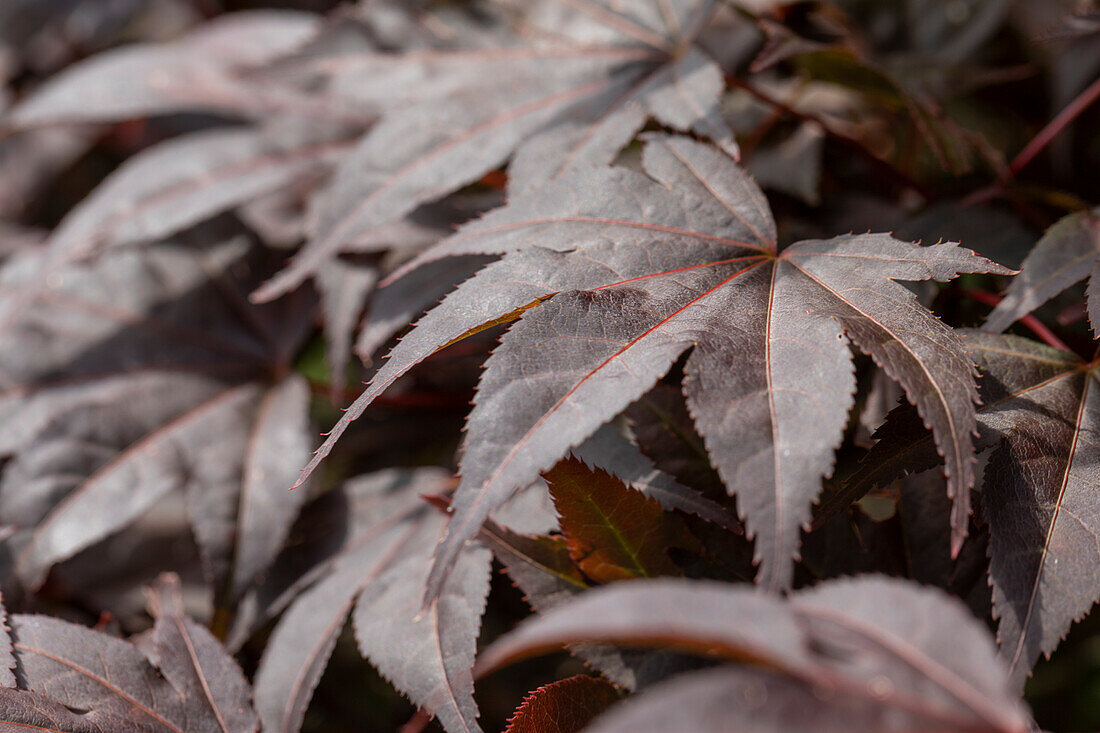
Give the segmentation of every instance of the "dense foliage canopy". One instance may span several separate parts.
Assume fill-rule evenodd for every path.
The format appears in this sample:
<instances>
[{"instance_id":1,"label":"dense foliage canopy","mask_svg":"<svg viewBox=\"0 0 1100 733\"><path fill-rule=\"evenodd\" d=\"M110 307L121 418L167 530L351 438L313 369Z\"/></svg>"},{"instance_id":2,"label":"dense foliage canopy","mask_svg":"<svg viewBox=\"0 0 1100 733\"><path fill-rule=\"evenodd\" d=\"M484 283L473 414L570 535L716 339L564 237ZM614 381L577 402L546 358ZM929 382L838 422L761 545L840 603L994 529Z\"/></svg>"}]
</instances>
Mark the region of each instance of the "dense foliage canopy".
<instances>
[{"instance_id":1,"label":"dense foliage canopy","mask_svg":"<svg viewBox=\"0 0 1100 733\"><path fill-rule=\"evenodd\" d=\"M225 0L6 0L0 17L0 728L84 732L509 731L1055 731L1100 729L1100 546L1100 153L1100 9L1075 0L394 0L263 2Z\"/></svg>"}]
</instances>

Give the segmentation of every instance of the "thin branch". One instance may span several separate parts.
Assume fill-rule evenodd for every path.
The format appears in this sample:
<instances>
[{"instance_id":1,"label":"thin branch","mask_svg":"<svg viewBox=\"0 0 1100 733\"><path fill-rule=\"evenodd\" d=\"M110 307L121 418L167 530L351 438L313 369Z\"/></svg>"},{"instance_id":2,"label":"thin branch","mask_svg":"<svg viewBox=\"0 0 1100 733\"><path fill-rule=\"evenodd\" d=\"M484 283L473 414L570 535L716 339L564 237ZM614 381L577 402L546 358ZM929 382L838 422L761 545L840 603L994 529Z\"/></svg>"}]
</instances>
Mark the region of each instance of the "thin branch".
<instances>
[{"instance_id":1,"label":"thin branch","mask_svg":"<svg viewBox=\"0 0 1100 733\"><path fill-rule=\"evenodd\" d=\"M959 202L958 207L962 208L986 202L1001 195L1009 183L1028 165L1075 119L1100 97L1100 77L1098 77L1047 124L1042 128L1011 162L1006 170L995 183L974 192Z\"/></svg>"},{"instance_id":2,"label":"thin branch","mask_svg":"<svg viewBox=\"0 0 1100 733\"><path fill-rule=\"evenodd\" d=\"M1049 346L1068 352L1073 351L1063 342L1046 326L1033 315L1029 314L1019 318L1019 322L1033 332L1041 341ZM995 308L1004 298L995 294L973 289L961 289L960 291L963 296L975 301Z\"/></svg>"},{"instance_id":3,"label":"thin branch","mask_svg":"<svg viewBox=\"0 0 1100 733\"><path fill-rule=\"evenodd\" d=\"M426 712L423 708L419 708L409 721L400 729L399 733L420 733L432 719L431 713Z\"/></svg>"}]
</instances>

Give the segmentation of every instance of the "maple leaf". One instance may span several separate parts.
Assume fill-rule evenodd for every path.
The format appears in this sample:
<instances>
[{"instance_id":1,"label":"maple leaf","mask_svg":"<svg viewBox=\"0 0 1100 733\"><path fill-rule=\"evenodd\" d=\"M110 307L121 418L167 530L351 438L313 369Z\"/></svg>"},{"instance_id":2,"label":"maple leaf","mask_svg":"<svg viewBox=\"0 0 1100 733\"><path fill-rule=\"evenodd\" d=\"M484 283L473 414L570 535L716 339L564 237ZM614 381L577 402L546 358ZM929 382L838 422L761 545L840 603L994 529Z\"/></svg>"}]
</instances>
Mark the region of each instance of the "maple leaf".
<instances>
[{"instance_id":1,"label":"maple leaf","mask_svg":"<svg viewBox=\"0 0 1100 733\"><path fill-rule=\"evenodd\" d=\"M305 470L312 471L349 423L398 376L441 347L497 323L520 319L487 363L469 420L453 517L427 593L432 598L455 555L494 507L644 394L687 349L684 390L697 427L726 486L737 496L760 568L758 583L773 589L789 587L800 536L841 439L854 388L849 341L872 356L913 400L946 456L956 551L965 533L972 472L975 372L956 335L894 280L948 280L963 272L1010 272L950 242L925 248L880 234L848 235L829 240L800 242L778 251L774 224L762 194L740 168L717 149L684 138L661 136L650 138L642 155L646 174L623 168L593 168L544 186L460 230L424 258L474 253L506 255L455 290L405 337Z\"/></svg>"},{"instance_id":2,"label":"maple leaf","mask_svg":"<svg viewBox=\"0 0 1100 733\"><path fill-rule=\"evenodd\" d=\"M66 215L47 240L48 255L41 258L35 282L27 281L21 286L18 297L6 297L0 323L0 333L6 332L65 266L88 259L112 247L162 239L238 205L297 183L302 178L323 174L348 145L348 130L335 126L303 126L299 121L282 121L264 126L209 130L186 135L149 148L130 158Z\"/></svg>"},{"instance_id":3,"label":"maple leaf","mask_svg":"<svg viewBox=\"0 0 1100 733\"><path fill-rule=\"evenodd\" d=\"M301 99L287 97L287 92L270 95L245 79L244 71L263 65L301 45L317 32L320 18L314 14L285 11L253 11L226 15L203 25L177 41L161 44L136 44L95 55L62 71L0 119L0 128L19 129L75 122L105 122L180 111L208 110L247 114L283 110L290 104L297 113L309 108Z\"/></svg>"},{"instance_id":4,"label":"maple leaf","mask_svg":"<svg viewBox=\"0 0 1100 733\"><path fill-rule=\"evenodd\" d=\"M440 493L451 485L451 475L439 469L388 470L350 480L341 487L353 523L339 549L281 596L296 595L279 621L266 648L256 678L256 704L266 731L297 731L343 625L351 615L360 650L397 689L436 716L448 731L479 731L470 672L481 618L489 588L489 552L473 546L464 553L455 576L449 581L438 608L418 617L420 591L430 567L431 549L443 527L446 517L423 501L420 495Z\"/></svg>"},{"instance_id":5,"label":"maple leaf","mask_svg":"<svg viewBox=\"0 0 1100 733\"><path fill-rule=\"evenodd\" d=\"M651 117L671 128L705 134L736 156L737 148L717 106L725 82L718 64L694 42L713 12L714 0L645 0L624 6L604 0L541 0L523 4L513 25L524 30L501 38L495 47L356 54L325 60L332 73L357 78L356 98L376 102L384 111L382 118L342 166L327 194L316 199L309 242L288 268L254 294L260 301L294 289L345 246L376 227L404 216L420 204L438 199L476 180L516 155L511 171L513 191L528 188L573 169L610 162Z\"/></svg>"},{"instance_id":6,"label":"maple leaf","mask_svg":"<svg viewBox=\"0 0 1100 733\"><path fill-rule=\"evenodd\" d=\"M1021 339L972 334L966 344L986 376L982 387L991 408L982 412L981 423L1003 436L1003 443L990 456L983 489L983 508L990 527L990 577L999 639L1014 680L1021 686L1041 653L1049 656L1076 620L1080 620L1100 597L1100 511L1096 455L1100 449L1097 362L1083 363L1075 356Z\"/></svg>"},{"instance_id":7,"label":"maple leaf","mask_svg":"<svg viewBox=\"0 0 1100 733\"><path fill-rule=\"evenodd\" d=\"M519 659L579 642L670 647L716 660L745 662L763 667L723 668L678 678L619 704L608 718L640 722L643 711L655 716L652 726L641 730L714 729L706 721L743 719L760 713L759 697L732 694L750 681L761 691L779 687L781 701L816 701L810 708L836 730L840 716L854 715L848 722L855 730L881 730L881 721L889 720L907 730L972 730L1023 731L1031 729L1029 717L1011 692L1007 673L986 630L961 604L942 593L897 580L868 576L824 583L785 600L746 588L710 582L665 579L616 584L588 592L558 609L533 617L483 651L475 671L479 676ZM769 704L769 717L778 717L760 730L785 730L781 723L800 719L797 707ZM628 727L597 722L594 730L621 731ZM956 632L948 637L939 632L948 626Z\"/></svg>"},{"instance_id":8,"label":"maple leaf","mask_svg":"<svg viewBox=\"0 0 1100 733\"><path fill-rule=\"evenodd\" d=\"M965 344L981 370L981 406L977 413L981 448L997 447L989 455L982 491L984 516L990 527L989 576L993 591L993 612L998 621L998 639L1015 683L1022 685L1041 654L1051 654L1074 622L1083 617L1100 597L1100 576L1094 538L1100 533L1100 515L1096 512L1095 465L1091 455L1098 449L1093 422L1100 413L1096 400L1096 362L1085 363L1077 356L1018 337L965 330ZM928 435L904 409L893 412L880 432L880 442L869 452L854 479L850 496L888 481L901 472L931 467L938 463Z\"/></svg>"},{"instance_id":9,"label":"maple leaf","mask_svg":"<svg viewBox=\"0 0 1100 733\"><path fill-rule=\"evenodd\" d=\"M208 630L192 621L183 612L177 577L163 576L152 593L151 610L157 622L150 633L128 642L63 621L36 615L14 615L11 620L18 689L0 689L0 720L20 729L38 727L49 730L88 731L163 731L177 733L250 733L257 729L258 719L250 704L251 690L239 667Z\"/></svg>"},{"instance_id":10,"label":"maple leaf","mask_svg":"<svg viewBox=\"0 0 1100 733\"><path fill-rule=\"evenodd\" d=\"M7 611L0 597L0 687L11 688L16 686L14 672L16 661L14 656Z\"/></svg>"},{"instance_id":11,"label":"maple leaf","mask_svg":"<svg viewBox=\"0 0 1100 733\"><path fill-rule=\"evenodd\" d=\"M26 306L21 290L29 280L34 288L44 252L27 252L9 261L0 276L5 288L0 308L20 303L0 361L0 451L11 457L0 476L0 516L21 530L6 541L17 555L16 572L31 587L40 584L50 567L131 523L171 490L185 491L192 526L212 584L230 597L238 597L277 553L306 493L284 491L310 447L309 386L301 376L280 374L312 328L313 300L308 294L262 308L247 303L248 286L272 268L270 255L239 238L207 245L166 243L104 257L91 265L72 265L57 271L54 285Z\"/></svg>"},{"instance_id":12,"label":"maple leaf","mask_svg":"<svg viewBox=\"0 0 1100 733\"><path fill-rule=\"evenodd\" d=\"M86 199L72 209L50 236L49 246L67 260L83 259L111 246L162 239L233 207L328 170L351 145L347 128L290 120L278 120L265 126L220 128L187 134L139 152L106 177Z\"/></svg>"},{"instance_id":13,"label":"maple leaf","mask_svg":"<svg viewBox=\"0 0 1100 733\"><path fill-rule=\"evenodd\" d=\"M573 557L572 544L567 536L538 534L534 535L520 534L490 519L479 533L479 540L490 549L520 590L531 607L540 613L559 606L590 587L588 578ZM627 689L636 689L668 674L670 670L682 666L683 660L673 653L649 650L621 650L611 647L585 644L574 647L569 650L606 678ZM663 547L651 547L651 553L663 553Z\"/></svg>"},{"instance_id":14,"label":"maple leaf","mask_svg":"<svg viewBox=\"0 0 1100 733\"><path fill-rule=\"evenodd\" d=\"M585 675L579 675L542 686L529 694L510 720L505 733L540 733L551 730L560 733L579 733L589 722L619 699L620 695L617 689L608 682Z\"/></svg>"},{"instance_id":15,"label":"maple leaf","mask_svg":"<svg viewBox=\"0 0 1100 733\"><path fill-rule=\"evenodd\" d=\"M1069 214L1050 227L1024 260L1020 274L1012 280L1003 299L990 314L982 328L997 334L1059 293L1087 277L1088 315L1094 333L1100 333L1100 278L1094 277L1100 267L1100 209Z\"/></svg>"},{"instance_id":16,"label":"maple leaf","mask_svg":"<svg viewBox=\"0 0 1100 733\"><path fill-rule=\"evenodd\" d=\"M684 540L676 535L687 532L682 526L678 534L657 501L629 488L604 471L590 469L580 460L572 458L560 462L544 475L560 517L560 525L573 561L587 577L600 584L632 578L681 574L668 555L668 551L683 544Z\"/></svg>"}]
</instances>

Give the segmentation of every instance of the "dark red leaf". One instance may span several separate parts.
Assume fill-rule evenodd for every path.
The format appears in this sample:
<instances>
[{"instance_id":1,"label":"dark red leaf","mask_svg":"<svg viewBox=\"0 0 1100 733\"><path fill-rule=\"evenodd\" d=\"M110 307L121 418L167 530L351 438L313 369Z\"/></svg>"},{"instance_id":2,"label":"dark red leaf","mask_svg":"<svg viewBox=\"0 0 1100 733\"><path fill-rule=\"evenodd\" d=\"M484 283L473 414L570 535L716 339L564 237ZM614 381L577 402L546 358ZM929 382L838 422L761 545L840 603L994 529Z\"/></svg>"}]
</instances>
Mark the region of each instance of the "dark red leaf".
<instances>
[{"instance_id":1,"label":"dark red leaf","mask_svg":"<svg viewBox=\"0 0 1100 733\"><path fill-rule=\"evenodd\" d=\"M587 577L600 584L626 579L681 574L668 555L669 549L684 545L686 531L681 524L679 537L673 524L656 501L628 487L604 471L591 469L578 459L572 458L561 461L545 475L560 518L560 525L573 561Z\"/></svg>"},{"instance_id":2,"label":"dark red leaf","mask_svg":"<svg viewBox=\"0 0 1100 733\"><path fill-rule=\"evenodd\" d=\"M606 681L583 675L573 677L543 686L529 694L510 720L505 733L578 733L594 719L619 699L620 694L616 688Z\"/></svg>"}]
</instances>

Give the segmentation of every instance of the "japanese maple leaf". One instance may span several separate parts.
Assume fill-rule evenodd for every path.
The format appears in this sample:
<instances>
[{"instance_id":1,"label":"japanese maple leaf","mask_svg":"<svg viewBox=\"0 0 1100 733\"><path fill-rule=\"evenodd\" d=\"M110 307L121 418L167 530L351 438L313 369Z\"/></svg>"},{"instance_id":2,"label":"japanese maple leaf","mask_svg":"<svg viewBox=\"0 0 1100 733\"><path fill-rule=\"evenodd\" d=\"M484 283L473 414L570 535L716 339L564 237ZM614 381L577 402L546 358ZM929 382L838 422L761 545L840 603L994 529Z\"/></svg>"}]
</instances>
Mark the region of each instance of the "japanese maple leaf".
<instances>
[{"instance_id":1,"label":"japanese maple leaf","mask_svg":"<svg viewBox=\"0 0 1100 733\"><path fill-rule=\"evenodd\" d=\"M984 474L983 513L990 527L989 571L1001 650L1015 684L1022 686L1040 655L1052 653L1073 623L1083 617L1100 597L1100 552L1096 549L1100 526L1097 460L1100 443L1097 432L1100 421L1100 391L1097 384L1098 363L1021 338L967 330L964 343L982 371L979 448L995 446ZM928 435L900 408L883 424L879 443L870 451L852 483L859 492L888 481L903 470L918 470L937 462Z\"/></svg>"},{"instance_id":2,"label":"japanese maple leaf","mask_svg":"<svg viewBox=\"0 0 1100 733\"><path fill-rule=\"evenodd\" d=\"M227 15L197 27L182 38L166 43L134 43L93 56L71 66L42 85L0 120L0 130L14 130L68 123L104 122L184 111L214 111L244 115L283 111L289 106L297 113L308 112L309 107L296 97L288 98L288 90L275 91L245 81L245 71L260 67L302 45L316 34L321 20L315 14L281 11L254 11Z\"/></svg>"},{"instance_id":3,"label":"japanese maple leaf","mask_svg":"<svg viewBox=\"0 0 1100 733\"><path fill-rule=\"evenodd\" d=\"M150 592L150 611L156 621L152 630L127 641L61 620L39 615L15 615L10 619L15 665L15 683L0 688L0 719L9 730L122 731L156 731L160 733L250 733L258 728L258 717L251 705L251 689L239 666L209 631L184 615L178 577L165 573Z\"/></svg>"},{"instance_id":4,"label":"japanese maple leaf","mask_svg":"<svg viewBox=\"0 0 1100 733\"><path fill-rule=\"evenodd\" d=\"M990 575L1001 650L1016 683L1021 686L1041 654L1050 655L1075 621L1083 617L1100 597L1100 492L1096 489L1100 476L1100 387L1097 383L1098 361L1084 363L1074 355L1020 338L971 333L965 341L983 373L983 400L989 404L979 417L982 427L1004 437L1000 446L992 453L985 474L983 509L990 526Z\"/></svg>"},{"instance_id":5,"label":"japanese maple leaf","mask_svg":"<svg viewBox=\"0 0 1100 733\"><path fill-rule=\"evenodd\" d=\"M660 647L701 655L717 666L674 676L623 701L587 729L607 733L678 730L825 731L998 731L1018 733L1034 728L1029 715L1014 693L987 630L961 603L941 591L886 577L866 577L832 580L782 599L727 584L696 580L651 579L619 583L583 593L572 601L529 619L482 651L474 673L483 675L508 663L569 644L610 643L632 648Z\"/></svg>"},{"instance_id":6,"label":"japanese maple leaf","mask_svg":"<svg viewBox=\"0 0 1100 733\"><path fill-rule=\"evenodd\" d=\"M1004 298L989 316L982 328L995 333L1002 331L1017 320L1031 312L1056 295L1085 278L1090 279L1087 288L1088 306L1087 311L1094 333L1100 333L1100 278L1095 277L1100 270L1100 210L1079 211L1063 218L1050 227L1024 260L1019 276L1013 279Z\"/></svg>"},{"instance_id":7,"label":"japanese maple leaf","mask_svg":"<svg viewBox=\"0 0 1100 733\"><path fill-rule=\"evenodd\" d=\"M16 557L16 572L29 586L40 584L50 567L128 525L173 490L186 492L190 521L212 583L230 597L238 597L275 557L305 496L283 490L310 451L310 387L303 377L289 372L288 364L311 331L314 309L309 293L260 308L246 301L253 282L272 270L272 254L239 237L211 243L160 243L141 250L117 251L91 265L73 265L57 270L49 288L28 304L22 302L23 288L36 286L44 250L18 253L0 270L0 310L18 302L18 312L0 358L0 454L7 458L0 476L0 521L20 528L6 543Z\"/></svg>"},{"instance_id":8,"label":"japanese maple leaf","mask_svg":"<svg viewBox=\"0 0 1100 733\"><path fill-rule=\"evenodd\" d=\"M479 731L470 672L489 588L491 556L486 549L473 545L464 553L457 572L447 586L446 600L429 614L418 617L421 588L431 565L431 547L445 525L445 516L423 500L421 495L443 492L453 480L443 469L424 468L413 470L390 469L353 478L333 492L342 502L327 502L346 523L345 537L338 548L274 598L276 611L293 598L273 632L256 676L256 705L265 730L292 733L299 730L308 705L349 615L352 619L360 651L402 693L434 715L448 731ZM302 547L294 547L287 557L300 563Z\"/></svg>"},{"instance_id":9,"label":"japanese maple leaf","mask_svg":"<svg viewBox=\"0 0 1100 733\"><path fill-rule=\"evenodd\" d=\"M521 190L578 167L608 163L651 117L666 126L707 136L736 156L732 134L719 113L718 102L725 85L719 65L694 42L715 9L713 0L640 0L628 4L600 0L540 0L515 7L517 31L501 33L496 46L485 46L483 38L475 48L414 50L401 53L362 53L323 59L335 83L362 103L373 102L383 109L382 118L340 169L330 190L315 202L309 241L292 264L255 294L261 301L295 288L344 247L373 229L477 180L517 154L510 170L512 190Z\"/></svg>"},{"instance_id":10,"label":"japanese maple leaf","mask_svg":"<svg viewBox=\"0 0 1100 733\"><path fill-rule=\"evenodd\" d=\"M948 280L963 272L1010 272L951 242L924 248L883 234L848 235L778 248L774 223L759 189L730 158L716 148L681 137L655 136L645 146L642 172L617 167L592 168L545 186L457 232L438 246L438 255L480 252L506 255L455 290L399 344L362 397L343 418L307 470L322 459L342 430L396 377L436 349L487 326L521 317L488 361L469 420L452 520L427 589L433 598L454 559L494 507L650 389L687 350L683 391L713 463L739 504L760 568L757 581L772 590L790 586L800 535L841 440L855 386L850 343L870 355L899 383L932 430L946 464L956 550L965 534L972 469L975 388L974 369L957 336L895 280Z\"/></svg>"}]
</instances>

